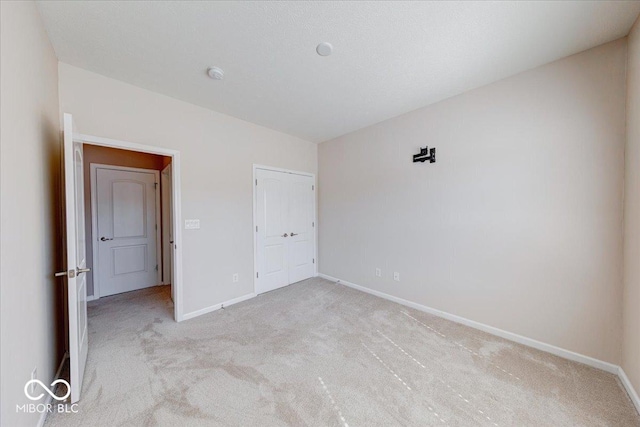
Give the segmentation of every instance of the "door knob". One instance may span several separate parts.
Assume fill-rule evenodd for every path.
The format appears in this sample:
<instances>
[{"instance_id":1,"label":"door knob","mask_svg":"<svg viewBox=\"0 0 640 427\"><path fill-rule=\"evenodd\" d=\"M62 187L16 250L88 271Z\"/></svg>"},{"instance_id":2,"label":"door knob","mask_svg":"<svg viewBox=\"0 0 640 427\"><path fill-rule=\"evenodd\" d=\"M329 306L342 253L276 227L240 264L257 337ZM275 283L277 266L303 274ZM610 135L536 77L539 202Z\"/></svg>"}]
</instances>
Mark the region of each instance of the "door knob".
<instances>
[{"instance_id":1,"label":"door knob","mask_svg":"<svg viewBox=\"0 0 640 427\"><path fill-rule=\"evenodd\" d=\"M289 235L292 237L298 235L297 233L293 233L293 232Z\"/></svg>"},{"instance_id":2,"label":"door knob","mask_svg":"<svg viewBox=\"0 0 640 427\"><path fill-rule=\"evenodd\" d=\"M103 236L103 237L100 238L100 240L104 242L105 241L109 241L114 239L112 238L107 238Z\"/></svg>"},{"instance_id":3,"label":"door knob","mask_svg":"<svg viewBox=\"0 0 640 427\"><path fill-rule=\"evenodd\" d=\"M76 276L76 271L74 270L69 270L67 271L57 272L53 275L56 277L61 277L66 276L69 278L75 278Z\"/></svg>"},{"instance_id":4,"label":"door knob","mask_svg":"<svg viewBox=\"0 0 640 427\"><path fill-rule=\"evenodd\" d=\"M286 232L283 236L282 234L282 237L286 237L284 238L288 237L288 235Z\"/></svg>"},{"instance_id":5,"label":"door knob","mask_svg":"<svg viewBox=\"0 0 640 427\"><path fill-rule=\"evenodd\" d=\"M86 268L82 269L83 268L77 268L76 271L77 269L77 274L75 275L78 275L82 273L87 273L91 271L91 269L90 268Z\"/></svg>"}]
</instances>

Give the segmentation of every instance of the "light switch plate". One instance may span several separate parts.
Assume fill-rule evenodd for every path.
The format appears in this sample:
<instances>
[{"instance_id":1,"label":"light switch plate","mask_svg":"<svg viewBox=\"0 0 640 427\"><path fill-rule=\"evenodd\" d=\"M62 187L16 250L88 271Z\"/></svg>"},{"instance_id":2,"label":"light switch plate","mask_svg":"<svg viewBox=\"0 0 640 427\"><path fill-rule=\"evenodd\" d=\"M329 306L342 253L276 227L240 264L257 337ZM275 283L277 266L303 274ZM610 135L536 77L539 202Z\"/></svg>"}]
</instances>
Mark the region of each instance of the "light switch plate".
<instances>
[{"instance_id":1,"label":"light switch plate","mask_svg":"<svg viewBox=\"0 0 640 427\"><path fill-rule=\"evenodd\" d=\"M185 229L200 229L200 220L198 219L189 219L185 220Z\"/></svg>"},{"instance_id":2,"label":"light switch plate","mask_svg":"<svg viewBox=\"0 0 640 427\"><path fill-rule=\"evenodd\" d=\"M398 272L394 272L394 273L393 277L395 281L400 281L400 273Z\"/></svg>"}]
</instances>

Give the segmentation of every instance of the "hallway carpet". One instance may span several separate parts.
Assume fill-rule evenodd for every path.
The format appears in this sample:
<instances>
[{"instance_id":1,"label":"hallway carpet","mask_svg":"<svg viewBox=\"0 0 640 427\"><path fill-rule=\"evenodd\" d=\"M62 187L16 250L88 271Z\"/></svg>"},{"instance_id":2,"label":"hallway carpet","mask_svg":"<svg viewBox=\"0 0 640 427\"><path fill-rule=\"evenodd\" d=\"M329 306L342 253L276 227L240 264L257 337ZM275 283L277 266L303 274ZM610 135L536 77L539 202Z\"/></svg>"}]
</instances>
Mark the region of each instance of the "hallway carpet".
<instances>
[{"instance_id":1,"label":"hallway carpet","mask_svg":"<svg viewBox=\"0 0 640 427\"><path fill-rule=\"evenodd\" d=\"M556 357L321 279L311 279L179 324L173 321L169 287L157 287L100 299L89 304L90 349L78 414L50 414L47 426L112 426L117 425L208 426L640 426L640 417L614 375Z\"/></svg>"}]
</instances>

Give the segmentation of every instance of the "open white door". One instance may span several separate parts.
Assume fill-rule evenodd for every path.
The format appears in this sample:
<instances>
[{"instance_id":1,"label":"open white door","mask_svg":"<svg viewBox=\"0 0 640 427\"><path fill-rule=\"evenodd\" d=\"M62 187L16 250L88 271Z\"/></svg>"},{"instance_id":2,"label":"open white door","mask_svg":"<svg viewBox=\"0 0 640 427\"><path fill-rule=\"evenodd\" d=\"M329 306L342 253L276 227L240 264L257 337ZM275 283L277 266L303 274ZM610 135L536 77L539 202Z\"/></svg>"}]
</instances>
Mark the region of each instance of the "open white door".
<instances>
[{"instance_id":1,"label":"open white door","mask_svg":"<svg viewBox=\"0 0 640 427\"><path fill-rule=\"evenodd\" d=\"M70 371L71 403L79 401L88 351L87 306L86 274L89 270L86 266L86 254L83 176L83 157L82 144L73 142L73 124L71 115L64 113L64 167L66 218L66 253L67 271L55 274L67 277Z\"/></svg>"}]
</instances>

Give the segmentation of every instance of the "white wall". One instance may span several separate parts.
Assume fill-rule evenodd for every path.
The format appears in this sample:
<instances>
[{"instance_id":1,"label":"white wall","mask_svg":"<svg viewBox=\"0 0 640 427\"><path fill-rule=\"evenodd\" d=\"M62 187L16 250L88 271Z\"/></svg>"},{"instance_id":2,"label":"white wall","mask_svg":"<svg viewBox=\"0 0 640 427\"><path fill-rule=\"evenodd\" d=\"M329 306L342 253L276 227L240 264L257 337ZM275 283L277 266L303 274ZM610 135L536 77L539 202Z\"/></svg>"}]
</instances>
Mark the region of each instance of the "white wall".
<instances>
[{"instance_id":1,"label":"white wall","mask_svg":"<svg viewBox=\"0 0 640 427\"><path fill-rule=\"evenodd\" d=\"M624 326L622 366L637 392L640 393L640 18L636 23L629 37L628 46L627 87L628 92L627 107L627 142L625 156L625 242L624 249L625 261Z\"/></svg>"},{"instance_id":2,"label":"white wall","mask_svg":"<svg viewBox=\"0 0 640 427\"><path fill-rule=\"evenodd\" d=\"M185 314L253 292L252 164L256 163L314 173L317 171L317 145L291 136L180 101L61 63L59 69L60 111L72 113L79 132L104 137L180 150L182 166L182 219L201 219L201 230L183 230L184 310ZM239 273L239 283L232 283L233 273Z\"/></svg>"},{"instance_id":3,"label":"white wall","mask_svg":"<svg viewBox=\"0 0 640 427\"><path fill-rule=\"evenodd\" d=\"M622 205L625 128L625 77L626 41L622 39L535 69L321 144L319 148L319 265L321 273L616 364L621 360L622 300ZM411 157L422 146L437 147L437 164L412 164ZM374 277L375 267L383 269L383 279ZM400 283L392 279L393 271L400 272Z\"/></svg>"},{"instance_id":4,"label":"white wall","mask_svg":"<svg viewBox=\"0 0 640 427\"><path fill-rule=\"evenodd\" d=\"M25 397L23 390L33 369L37 368L38 378L46 384L52 381L64 352L64 333L62 315L63 281L53 279L53 274L61 264L58 256L61 252L58 229L60 224L59 205L60 150L57 59L47 37L34 2L0 2L1 27L0 68L1 113L0 150L0 257L1 401L1 425L6 426L34 426L38 421L40 414L22 414L16 412L16 406L32 402Z\"/></svg>"}]
</instances>

